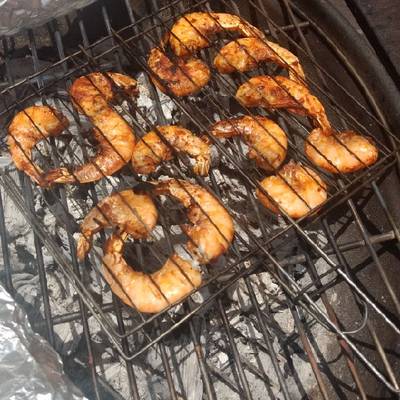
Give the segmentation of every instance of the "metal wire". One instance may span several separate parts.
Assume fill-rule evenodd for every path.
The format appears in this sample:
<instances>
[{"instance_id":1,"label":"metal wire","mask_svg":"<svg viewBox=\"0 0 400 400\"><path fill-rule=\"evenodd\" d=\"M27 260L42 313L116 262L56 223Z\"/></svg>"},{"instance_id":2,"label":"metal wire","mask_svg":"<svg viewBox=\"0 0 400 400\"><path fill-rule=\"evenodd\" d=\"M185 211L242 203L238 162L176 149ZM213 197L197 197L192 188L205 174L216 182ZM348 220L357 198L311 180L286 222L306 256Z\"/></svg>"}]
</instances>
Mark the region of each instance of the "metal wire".
<instances>
[{"instance_id":1,"label":"metal wire","mask_svg":"<svg viewBox=\"0 0 400 400\"><path fill-rule=\"evenodd\" d=\"M293 221L286 215L286 226L277 233L272 234L266 231L263 221L258 217L259 223L266 234L263 241L251 234L252 247L241 234L237 234L237 242L248 246L247 254L236 253L236 261L228 265L204 284L208 285L225 273L234 271L234 278L229 280L227 284L223 285L202 305L188 310L185 316L167 331L157 335L154 339L150 338L147 344L132 352L127 345L126 337L152 323L157 323L158 318L169 314L165 312L149 318L143 318L143 322L130 332L124 329L122 320L117 311L118 328L108 319L84 287L79 284L79 276L77 269L71 278L77 286L77 290L81 295L84 303L93 315L97 315L102 322L103 329L111 335L111 339L125 357L129 366L130 361L145 351L180 326L188 320L207 304L211 303L242 277L259 270L260 266L271 272L271 265L278 269L282 275L275 275L278 281L295 304L319 320L323 324L337 333L341 341L352 349L357 356L361 358L382 382L392 390L396 391L396 381L390 373L392 386L374 365L367 361L360 351L349 339L349 333L342 330L338 323L332 324L332 313L328 310L329 318L318 308L305 291L297 285L295 281L281 268L285 265L285 261L273 256L277 251L279 246L271 250L271 245L284 234L295 230L313 251L323 257L330 265L350 286L352 290L380 314L386 322L390 326L397 332L396 325L381 311L371 299L365 297L365 293L361 289L356 287L352 280L345 274L341 272L342 261L338 264L329 259L329 255L337 253L338 246L332 244L333 249L322 251L304 230L307 221ZM34 88L33 93L26 96L18 102L8 106L6 111L1 115L9 114L37 96L49 96L45 93L57 83L63 83L64 79L73 78L79 73L87 72L86 68L94 65L96 69L102 66L96 63L107 54L119 52L115 60L115 65L121 70L121 63L120 56L123 52L129 56L130 46L134 46L135 50L141 48L142 44L135 45L134 41L147 36L152 40L152 33L159 28L165 28L167 23L175 16L167 19L159 19L159 11L173 9L181 4L178 0L163 8L156 7L148 17L134 21L132 11L129 7L132 25L123 29L123 32L114 33L109 22L106 7L101 7L106 27L112 41L115 37L119 41L113 42L112 47L100 55L94 55L90 52L96 46L89 47L83 31L83 42L86 50L78 52L63 59L63 51L59 54L62 60L53 66L64 66L65 76L49 84L42 77L50 68L40 72L12 86L3 92L7 96L20 86L29 83L38 84L38 89ZM375 176L380 177L392 165L391 160L397 153L397 147L391 150L382 144L381 148L385 156L373 167L355 177L344 177L346 185L339 184L331 178L328 179L336 191L330 200L336 202L342 196L344 201L354 195L353 190L359 190L363 187L366 187ZM235 349L235 339L232 334L229 320L220 301L218 303L224 326L226 330L240 380L239 393L251 399L251 391L246 382L244 371L247 362L242 362L239 355ZM390 240L394 237L399 238L397 225L377 187L374 180L372 185L381 205L391 224L393 231L387 234L377 235L376 239L368 235L363 237L362 242L348 243L341 247L349 248L375 242ZM173 99L178 108L192 120L202 131L207 129L203 122L193 116L192 110L204 115L203 111L195 104L190 105L185 101ZM177 395L165 349L162 344L160 348L171 397L176 399ZM123 33L129 34L130 29L149 19L153 21L153 25L149 30L137 33L127 39L121 38ZM214 140L215 145L238 170L245 179L247 171L242 171L236 159L218 141ZM212 390L207 370L208 366L205 362L201 352L197 352L200 365L202 365L202 375L207 384L209 398L213 398ZM206 89L205 93L210 96L211 105L218 109L219 114L225 118L229 117L230 113L225 113L221 103L216 95L210 90ZM247 270L240 266L242 262L256 254L263 254L269 261L264 260L259 264L255 264ZM210 183L197 177L193 177L198 182L207 187L212 186L211 192L218 197L222 195L211 175ZM22 193L18 193L6 177L2 177L5 188L9 194L13 193L13 198L23 197ZM285 26L284 32L292 29L297 30L302 27L309 26L309 21L299 23L293 20L292 24ZM313 368L316 374L325 398L328 398L319 374L318 364L314 363ZM280 381L281 386L286 398L290 398L278 367L276 373ZM130 378L130 385L134 397L138 398L137 387L135 390L134 375L131 369ZM232 94L232 88L224 78L217 77L217 83L224 86ZM268 343L267 337L269 334L265 332L265 324L259 312L257 313L259 324L263 327L264 340ZM142 50L139 56L143 69L147 71L146 58L146 53ZM303 124L289 116L279 113L286 120L297 123L300 128L308 130ZM145 120L149 127L153 127L149 120L137 108L133 107L135 112ZM250 190L258 185L257 181L252 178L246 181ZM53 318L49 312L46 316L46 321L50 321L48 327L50 338ZM178 165L171 163L172 168L177 176L183 176ZM51 239L46 237L46 233L42 232L43 237L52 250L56 251L55 247L50 244ZM81 309L82 321L87 320L87 315L83 302ZM34 215L29 214L29 210L25 210L36 229L41 229L35 223ZM5 238L6 230L1 229L3 249L7 242ZM245 227L246 221L236 218L236 222L241 228ZM311 284L318 289L319 279L318 273ZM291 150L297 153L297 147L294 141L290 141ZM56 42L58 47L63 45L60 36L56 34ZM85 331L85 337L90 348L90 332ZM328 213L331 209L326 203L321 211ZM67 64L72 62L77 67L67 70ZM309 262L306 249L305 251L302 260ZM313 216L309 221L314 221L322 216L322 213L318 216ZM97 199L93 195L96 191L92 191L92 200L97 204ZM38 59L37 54L33 45L34 60ZM61 195L60 202L65 205L65 197ZM296 321L297 328L301 329L301 321ZM195 339L193 325L191 325L192 338ZM124 113L131 116L131 111L124 109ZM60 264L65 264L69 261L59 259ZM44 279L42 286L46 293L46 283ZM123 176L120 176L121 181L128 185ZM39 244L36 249L39 255L41 251ZM306 351L311 358L311 348ZM234 150L234 145L229 145L228 148ZM98 379L93 374L93 383ZM19 202L21 209L25 208L23 204ZM73 252L73 244L71 240L70 247ZM307 340L307 333L301 336ZM302 154L298 152L297 157L301 158ZM206 2L201 2L195 5L202 5ZM34 44L34 39L31 33L31 40ZM358 182L364 182L356 188ZM253 196L248 192L250 198L254 200ZM95 366L91 368L95 375ZM320 293L325 293L323 286ZM122 347L117 339L122 340ZM258 206L256 206L257 214L259 216ZM55 156L60 156L62 161L62 153ZM40 273L45 277L44 270ZM179 153L174 155L179 159ZM0 218L0 229L1 227L2 218ZM308 347L305 341L303 346ZM97 390L96 397L100 396ZM293 313L295 320L297 314ZM83 56L83 62L79 58ZM343 111L339 109L339 114ZM179 17L182 10L178 13ZM29 186L30 182L26 180ZM94 254L100 257L102 255ZM210 122L209 118L205 119ZM159 104L159 100L155 101ZM362 221L358 221L362 225Z\"/></svg>"}]
</instances>

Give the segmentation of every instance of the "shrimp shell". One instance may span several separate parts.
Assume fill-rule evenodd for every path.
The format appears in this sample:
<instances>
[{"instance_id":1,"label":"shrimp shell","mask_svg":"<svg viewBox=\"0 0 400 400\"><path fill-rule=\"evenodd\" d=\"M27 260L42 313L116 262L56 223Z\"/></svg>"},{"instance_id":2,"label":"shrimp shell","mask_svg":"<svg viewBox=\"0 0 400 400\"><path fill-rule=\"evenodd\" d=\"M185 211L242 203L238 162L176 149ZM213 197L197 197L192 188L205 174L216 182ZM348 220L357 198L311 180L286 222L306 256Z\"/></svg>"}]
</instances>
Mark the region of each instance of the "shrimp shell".
<instances>
[{"instance_id":1,"label":"shrimp shell","mask_svg":"<svg viewBox=\"0 0 400 400\"><path fill-rule=\"evenodd\" d=\"M46 181L43 176L43 171L36 165L32 162L32 150L39 141L52 137L60 135L69 125L68 121L63 114L48 106L31 106L16 114L11 123L8 129L8 144L11 155L17 169L25 172L34 181L41 186L46 186Z\"/></svg>"},{"instance_id":2,"label":"shrimp shell","mask_svg":"<svg viewBox=\"0 0 400 400\"><path fill-rule=\"evenodd\" d=\"M120 232L125 232L131 235L136 239L146 238L153 229L157 221L158 213L154 203L149 195L145 194L138 194L130 189L115 193L100 201L86 216L81 224L81 234L78 240L77 247L77 256L79 260L83 260L91 248L93 236L101 230L107 227L112 227L116 229Z\"/></svg>"},{"instance_id":3,"label":"shrimp shell","mask_svg":"<svg viewBox=\"0 0 400 400\"><path fill-rule=\"evenodd\" d=\"M280 169L278 175L268 177L261 181L260 185L265 191L275 201L273 202L259 189L256 190L256 194L261 203L267 208L275 213L279 214L281 210L294 219L300 218L308 214L327 199L327 187L325 183L316 172L309 168L298 163L291 161ZM279 209L275 204L279 204Z\"/></svg>"},{"instance_id":4,"label":"shrimp shell","mask_svg":"<svg viewBox=\"0 0 400 400\"><path fill-rule=\"evenodd\" d=\"M179 97L193 95L200 91L209 81L211 75L208 67L204 62L197 58L179 59L171 61L163 51L158 48L153 48L150 52L148 60L148 65L152 73L150 76L153 83L157 86L159 90L166 94L171 93Z\"/></svg>"},{"instance_id":5,"label":"shrimp shell","mask_svg":"<svg viewBox=\"0 0 400 400\"><path fill-rule=\"evenodd\" d=\"M103 276L110 286L113 292L128 306L136 308L139 312L148 313L156 313L177 302L188 295L191 291L199 286L202 281L200 272L192 267L191 263L184 260L175 253L171 255L161 269L154 273L148 274L136 271L130 266L126 262L122 254L123 246L126 235L122 235L122 238L114 234L107 240L104 251L103 264Z\"/></svg>"},{"instance_id":6,"label":"shrimp shell","mask_svg":"<svg viewBox=\"0 0 400 400\"><path fill-rule=\"evenodd\" d=\"M274 170L280 166L286 157L287 149L287 137L285 133L276 123L269 119L261 116L244 116L242 117L229 119L220 121L210 127L210 134L220 138L227 138L239 135L243 137L244 141L248 144L250 148L248 153L248 157L255 160L256 164L261 168L269 172Z\"/></svg>"},{"instance_id":7,"label":"shrimp shell","mask_svg":"<svg viewBox=\"0 0 400 400\"><path fill-rule=\"evenodd\" d=\"M45 178L48 183L84 183L93 182L101 179L105 176L110 176L122 168L126 163L130 161L135 143L135 138L133 130L121 116L110 107L109 102L116 99L112 82L130 96L137 95L136 80L121 74L110 72L106 74L100 73L93 73L79 78L74 81L70 89L70 95L74 104L78 110L89 118L95 127L93 134L95 139L98 143L98 152L89 162L75 168L71 171L64 167L53 169L46 174Z\"/></svg>"},{"instance_id":8,"label":"shrimp shell","mask_svg":"<svg viewBox=\"0 0 400 400\"><path fill-rule=\"evenodd\" d=\"M262 32L238 16L225 13L194 12L189 14L184 15L172 26L169 37L169 42L172 49L175 54L180 57L187 56L211 45L210 38L216 34L226 31L238 33L241 37L265 37Z\"/></svg>"},{"instance_id":9,"label":"shrimp shell","mask_svg":"<svg viewBox=\"0 0 400 400\"><path fill-rule=\"evenodd\" d=\"M229 74L235 72L245 72L251 70L256 69L261 62L272 62L284 68L289 70L289 78L300 83L305 80L305 75L298 58L288 50L275 43L257 38L252 37L250 38L241 38L231 42L221 48L214 60L214 65L219 72L225 74Z\"/></svg>"},{"instance_id":10,"label":"shrimp shell","mask_svg":"<svg viewBox=\"0 0 400 400\"><path fill-rule=\"evenodd\" d=\"M315 125L324 129L330 129L330 124L324 108L320 101L314 96L310 92L307 87L286 77L280 76L273 77L265 76L257 76L250 79L239 87L236 93L236 99L243 105L247 107L263 107L269 109L273 109L284 108L293 113L300 115L311 117Z\"/></svg>"},{"instance_id":11,"label":"shrimp shell","mask_svg":"<svg viewBox=\"0 0 400 400\"><path fill-rule=\"evenodd\" d=\"M187 245L188 251L201 263L207 263L215 260L228 249L233 239L234 233L234 227L232 218L227 211L216 198L205 189L199 186L183 180L171 179L156 184L155 191L156 194L162 194L174 197L188 209L188 218L192 225L187 224L182 226L183 231L187 234L190 239Z\"/></svg>"},{"instance_id":12,"label":"shrimp shell","mask_svg":"<svg viewBox=\"0 0 400 400\"><path fill-rule=\"evenodd\" d=\"M210 146L190 131L179 126L169 125L167 126L161 126L157 127L157 132L153 131L146 134L137 144L134 149L132 157L132 166L137 173L144 174L149 174L155 171L158 165L163 161L171 160L173 157L172 149L162 141L161 137L170 144L170 146L181 152L184 152L195 159L195 164L193 168L194 173L205 176L208 172L210 165Z\"/></svg>"},{"instance_id":13,"label":"shrimp shell","mask_svg":"<svg viewBox=\"0 0 400 400\"><path fill-rule=\"evenodd\" d=\"M315 129L310 134L305 142L305 152L307 156L315 165L324 169L332 173L346 173L358 171L375 163L378 158L378 149L370 139L360 135L353 131L344 131L340 132L328 131L320 129Z\"/></svg>"}]
</instances>

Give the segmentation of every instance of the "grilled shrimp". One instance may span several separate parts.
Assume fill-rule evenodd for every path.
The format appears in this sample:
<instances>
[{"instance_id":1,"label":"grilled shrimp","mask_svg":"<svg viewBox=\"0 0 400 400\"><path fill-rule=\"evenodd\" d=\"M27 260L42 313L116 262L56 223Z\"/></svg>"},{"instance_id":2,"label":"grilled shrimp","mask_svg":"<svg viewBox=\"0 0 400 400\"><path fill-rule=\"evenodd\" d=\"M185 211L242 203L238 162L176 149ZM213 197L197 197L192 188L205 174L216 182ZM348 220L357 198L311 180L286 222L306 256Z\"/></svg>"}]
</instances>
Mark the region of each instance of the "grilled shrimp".
<instances>
[{"instance_id":1,"label":"grilled shrimp","mask_svg":"<svg viewBox=\"0 0 400 400\"><path fill-rule=\"evenodd\" d=\"M333 131L319 129L315 129L309 135L305 143L305 152L307 156L315 165L333 173L347 173L357 171L375 163L378 158L378 150L371 140L358 134L353 131L343 131L337 133Z\"/></svg>"},{"instance_id":2,"label":"grilled shrimp","mask_svg":"<svg viewBox=\"0 0 400 400\"><path fill-rule=\"evenodd\" d=\"M46 182L43 178L43 171L36 165L32 162L32 150L38 142L44 139L60 135L64 129L68 127L68 120L59 112L48 106L31 106L18 113L13 119L8 129L9 133L8 138L8 145L13 161L18 169L25 172L33 180L41 186L45 186Z\"/></svg>"},{"instance_id":3,"label":"grilled shrimp","mask_svg":"<svg viewBox=\"0 0 400 400\"><path fill-rule=\"evenodd\" d=\"M239 87L236 93L236 99L243 105L247 107L262 107L270 109L285 108L291 112L299 115L308 116L312 118L316 126L325 129L330 129L330 125L324 107L318 99L310 93L307 87L283 76L272 77L264 76L260 76L251 78Z\"/></svg>"},{"instance_id":4,"label":"grilled shrimp","mask_svg":"<svg viewBox=\"0 0 400 400\"><path fill-rule=\"evenodd\" d=\"M148 65L152 73L150 76L153 82L162 92L167 94L171 93L179 97L196 94L199 90L207 84L210 78L210 71L207 65L199 59L195 58L171 60L167 56L160 48L153 48L148 59Z\"/></svg>"},{"instance_id":5,"label":"grilled shrimp","mask_svg":"<svg viewBox=\"0 0 400 400\"><path fill-rule=\"evenodd\" d=\"M211 44L209 39L214 35L226 31L238 33L242 37L257 37L264 38L264 34L259 30L238 16L225 13L194 12L183 16L172 26L169 38L169 43L174 53L178 56L187 56L194 53L203 48L209 47Z\"/></svg>"},{"instance_id":6,"label":"grilled shrimp","mask_svg":"<svg viewBox=\"0 0 400 400\"><path fill-rule=\"evenodd\" d=\"M104 73L92 73L87 76L83 76L74 81L70 89L71 98L78 111L86 115L94 125L94 136L98 144L98 152L89 162L73 169L72 171L64 167L53 169L46 174L47 183L86 183L99 180L105 176L109 176L121 169L131 158L135 141L134 132L124 119L110 107L109 103L116 98L111 81L132 97L137 94L136 81L128 76L116 73L107 73L107 77Z\"/></svg>"},{"instance_id":7,"label":"grilled shrimp","mask_svg":"<svg viewBox=\"0 0 400 400\"><path fill-rule=\"evenodd\" d=\"M146 313L157 313L188 295L192 290L200 285L202 280L200 272L192 267L191 263L183 259L176 254L172 254L158 272L150 274L136 271L130 266L127 263L123 257L122 252L126 234L118 235L113 234L107 241L104 249L103 266L103 275L114 293L126 304L137 309L138 311Z\"/></svg>"},{"instance_id":8,"label":"grilled shrimp","mask_svg":"<svg viewBox=\"0 0 400 400\"><path fill-rule=\"evenodd\" d=\"M269 176L259 183L265 191L274 201L273 203L260 189L256 190L257 197L264 206L277 214L282 210L291 217L295 219L302 217L321 204L327 199L327 186L315 171L298 163L291 161L281 168L276 176ZM279 204L279 209L275 204Z\"/></svg>"},{"instance_id":9,"label":"grilled shrimp","mask_svg":"<svg viewBox=\"0 0 400 400\"><path fill-rule=\"evenodd\" d=\"M188 250L200 263L207 263L216 259L227 250L233 240L234 230L233 221L226 209L222 206L218 200L205 189L197 185L181 180L172 179L157 183L154 193L168 195L174 197L188 209L188 218L192 225L187 224L182 226L183 231L187 234L190 239L187 245Z\"/></svg>"},{"instance_id":10,"label":"grilled shrimp","mask_svg":"<svg viewBox=\"0 0 400 400\"><path fill-rule=\"evenodd\" d=\"M83 260L91 248L93 236L101 230L107 227L117 228L118 232L125 232L137 239L145 238L151 232L155 225L158 217L157 209L150 196L143 194L138 194L131 190L126 190L113 194L103 199L87 214L82 223L80 228L81 234L78 240L77 249L77 255L79 260Z\"/></svg>"},{"instance_id":11,"label":"grilled shrimp","mask_svg":"<svg viewBox=\"0 0 400 400\"><path fill-rule=\"evenodd\" d=\"M214 65L219 72L225 74L236 72L244 72L258 68L258 63L265 62L272 62L284 68L289 70L289 78L295 81L302 82L305 78L304 72L298 58L288 50L273 42L268 41L253 37L240 38L225 45L214 59Z\"/></svg>"},{"instance_id":12,"label":"grilled shrimp","mask_svg":"<svg viewBox=\"0 0 400 400\"><path fill-rule=\"evenodd\" d=\"M285 158L287 150L287 138L285 132L274 122L267 118L260 116L244 116L242 117L229 119L221 121L213 125L210 129L210 133L216 137L227 138L238 135L242 136L245 141L250 147L248 154L249 158L254 160L259 167L267 171L271 171L279 167Z\"/></svg>"},{"instance_id":13,"label":"grilled shrimp","mask_svg":"<svg viewBox=\"0 0 400 400\"><path fill-rule=\"evenodd\" d=\"M197 174L207 176L210 164L210 146L190 131L179 126L170 125L168 126L161 126L157 128L157 132L153 131L146 134L137 144L134 149L132 157L132 164L135 171L141 174L149 174L155 171L158 165L163 161L171 160L173 157L173 153L169 146L162 141L161 137L178 151L186 153L195 159L195 164L192 170Z\"/></svg>"}]
</instances>

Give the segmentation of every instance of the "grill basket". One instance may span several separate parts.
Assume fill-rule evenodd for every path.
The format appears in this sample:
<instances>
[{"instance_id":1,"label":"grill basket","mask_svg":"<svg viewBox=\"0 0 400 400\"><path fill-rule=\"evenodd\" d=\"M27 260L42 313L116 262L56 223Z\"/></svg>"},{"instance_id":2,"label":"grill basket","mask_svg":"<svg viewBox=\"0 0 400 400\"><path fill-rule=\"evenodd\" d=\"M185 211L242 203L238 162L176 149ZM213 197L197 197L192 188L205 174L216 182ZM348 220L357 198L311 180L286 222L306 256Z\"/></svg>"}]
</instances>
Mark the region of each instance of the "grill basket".
<instances>
[{"instance_id":1,"label":"grill basket","mask_svg":"<svg viewBox=\"0 0 400 400\"><path fill-rule=\"evenodd\" d=\"M149 50L157 45L176 19L191 11L222 11L240 15L265 32L267 37L294 52L304 67L309 88L324 104L334 127L338 131L350 128L374 139L381 154L377 163L357 173L335 176L319 171L329 188L328 200L316 211L296 221L284 214L278 218L259 204L254 193L264 174L247 160L245 148L240 140L222 142L208 135L216 150L209 176L202 178L194 174L186 159L174 151L175 159L162 165L151 177L151 181L166 176L190 180L206 188L226 206L235 221L235 237L232 246L216 265L202 266L204 284L183 301L155 315L142 314L126 307L110 294L101 272L101 245L107 235L102 234L85 262L77 263L74 235L87 211L110 193L143 184L143 178L133 173L129 166L95 184L57 186L48 190L33 185L28 177L10 166L4 168L0 176L5 198L10 198L33 229L36 266L43 298L43 319L36 321L36 329L44 333L53 346L57 341L54 326L73 321L83 326L88 362L92 376L92 387L86 390L101 399L104 388L117 396L99 374L88 320L93 317L126 365L130 396L141 399L133 366L153 348L160 355L171 398L190 398L177 384L179 369L173 362L168 340L179 337L190 338L195 350L205 393L208 399L219 398L212 383L223 380L241 398L255 398L249 374L262 382L270 382L263 365L257 365L239 350L238 342L251 343L255 353L265 353L273 368L282 398L296 398L286 376L295 374L295 367L288 371L281 367L283 357L288 363L296 347L312 368L318 394L309 398L346 398L344 392L366 398L366 394L399 393L396 342L400 333L396 267L400 236L393 192L398 187L398 138L393 134L380 106L353 65L317 24L305 14L296 2L285 0L265 3L258 0L237 3L223 0L217 2L207 1L151 3L143 17L126 1L129 23L121 29L114 28L105 3L98 4L108 35L92 44L87 37L83 15L77 14L82 41L78 49L66 52L57 21L48 26L59 60L41 69L33 30L26 35L35 71L28 77L14 81L9 66L13 54L9 39L3 39L6 69L0 117L5 139L9 122L16 113L33 104L47 104L61 110L72 123L61 139L52 139L36 149L38 161L55 166L80 162L88 157L87 122L74 108L68 95L68 88L77 77L96 71L118 71L137 78L141 92L138 100L131 100L121 93L122 105L111 105L133 128L139 137L163 124L179 124L199 134L205 134L213 122L242 114L264 115L278 122L288 135L288 157L316 169L304 155L303 145L312 126L307 120L279 110L245 109L234 100L236 88L254 74L277 75L281 71L272 65L259 66L259 71L228 76L213 72L211 81L198 95L188 98L162 95L151 83L147 60ZM127 246L126 255L143 267L161 256L168 257L174 244L183 235L175 229L183 213L175 204L157 201L160 218L152 240L137 241ZM52 310L49 299L47 253L78 296L79 311L59 315ZM220 350L228 355L236 381L229 378L209 361L202 340L204 320L215 320L225 340ZM13 270L9 247L12 234L7 229L3 207L0 203L0 224L4 265L4 280L9 291L19 295L13 283ZM341 361L331 366L314 335L315 326L330 337ZM274 320L276 303L290 312L293 327L289 335ZM213 48L201 51L201 57L212 68L213 55L233 34L227 32L215 41ZM237 330L234 322L236 314L245 317L259 334L258 339ZM265 287L265 279L270 279L281 294L275 298ZM232 303L237 304L237 314L227 312ZM247 296L246 306L238 296L239 292ZM38 203L50 213L38 213ZM44 218L51 214L52 225Z\"/></svg>"}]
</instances>

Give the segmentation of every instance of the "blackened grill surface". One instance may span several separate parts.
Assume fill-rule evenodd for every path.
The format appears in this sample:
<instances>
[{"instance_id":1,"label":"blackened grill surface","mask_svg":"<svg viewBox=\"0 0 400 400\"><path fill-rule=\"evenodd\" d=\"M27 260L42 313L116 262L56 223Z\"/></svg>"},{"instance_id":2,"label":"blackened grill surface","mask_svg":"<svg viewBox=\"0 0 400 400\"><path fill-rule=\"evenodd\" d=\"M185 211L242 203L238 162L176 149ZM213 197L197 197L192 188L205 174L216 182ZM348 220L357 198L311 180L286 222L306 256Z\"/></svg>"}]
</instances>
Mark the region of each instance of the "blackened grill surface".
<instances>
[{"instance_id":1,"label":"blackened grill surface","mask_svg":"<svg viewBox=\"0 0 400 400\"><path fill-rule=\"evenodd\" d=\"M276 304L257 294L265 281L258 282L265 268L266 252L238 265L237 273L233 268L220 279L210 283L208 290L216 295L226 282L233 284L209 303L200 306L196 313L206 324L205 328L196 316L187 323L173 326L195 306L190 302L178 313L147 320L135 334L119 341L124 355L128 358L150 342L145 337L155 339L172 327L170 335L122 366L126 379L123 389L101 368L110 351L104 339L106 329L96 330L82 301L69 313L58 315L52 300L54 287L46 253L43 261L40 235L36 231L32 257L36 259L42 295L44 299L44 320L35 326L60 350L59 339L53 328L64 321L77 321L83 330L80 342L66 358L66 367L92 398L118 397L117 390L124 397L143 398L144 382L136 367L150 368L164 383L164 392L153 381L154 398L176 398L193 396L200 375L207 398L265 398L265 391L278 398L310 398L356 398L357 386L346 364L345 349L339 347L334 334L324 334L331 339L322 342L317 323L307 311L300 296L285 296L281 307L287 307L288 314L276 312ZM293 224L287 223L287 232L272 240L275 230L283 228L262 210L258 210L266 229L261 238L270 241L268 249L285 268L291 278L304 286L311 282L306 293L321 306L320 294L326 294L341 323L342 331L357 331L347 335L371 363L387 375L372 338L374 332L381 343L392 371L398 371L397 334L381 316L377 316L370 304L365 315L365 300L356 304L353 297L357 287L368 294L373 304L397 325L397 316L373 257L377 256L392 286L396 288L398 255L396 230L399 217L393 188L399 185L386 133L382 133L379 125L328 79L329 94L383 143L382 157L386 163L370 170L356 187L358 193L351 193L352 203L346 202L346 191L332 200L344 203L329 212L329 205L322 211L327 213L318 221L301 225L305 230L293 229ZM15 110L14 101L30 94L35 101L40 97L34 91L50 85L56 71L61 83L44 92L49 102L59 95L68 109L64 73L72 69L71 79L92 69L119 69L134 76L144 69L145 52L158 41L162 31L171 25L170 15L177 16L189 9L191 2L155 3L142 12L155 14L131 29L112 35L111 27L116 30L130 22L111 17L114 9L107 2L96 5L79 15L68 34L62 38L56 24L52 28L52 37L59 46L44 51L35 43L38 39L33 32L26 36L28 45L19 54L31 54L35 70L43 68L38 59L47 57L49 66L57 58L74 51L80 34L85 47L94 40L95 34L86 30L91 15L103 18L100 35L110 34L110 38L92 49L71 58L50 71L40 74L27 85L22 84L7 92L4 101L9 110L1 114L5 126ZM197 9L237 12L269 32L272 38L297 52L309 76L322 88L327 73L331 74L353 95L367 105L353 77L347 73L332 51L304 20L292 15L289 5L282 11L277 3L268 4L268 17L279 26L283 26L294 42L287 40L283 34L273 36L277 29L262 13L263 2L242 3L238 11L232 3L222 2L198 2ZM219 79L198 98L174 103L163 97L155 103L155 115L139 115L144 120L154 118L151 122L164 123L171 118L165 108L172 107L180 122L197 130L207 123L207 117L216 112L223 116L225 111L212 106L213 101L235 113L228 84ZM246 214L258 209L248 196L245 184L237 178L235 168L226 168L221 161L217 168L220 172L208 184L235 212L239 222L250 223ZM20 175L27 206L32 208L38 195L45 199L44 206L57 215L67 227L66 242L72 244L74 225L65 224L71 217L79 223L79 217L59 205L71 200L85 203L86 188L75 192L47 193L31 189L29 179ZM195 377L191 392L186 390L184 375L174 355L177 343L187 341L189 347L197 345ZM126 310L122 313L117 301L106 296L109 301L103 308L113 320L121 336L135 323L140 324L139 316ZM355 365L362 380L361 390L375 397L389 396L387 387L357 360ZM310 238L341 264L341 270L349 273L355 283L343 282L344 274L337 276L305 240ZM7 244L12 245L13 232L1 233L7 285L12 289L9 268L15 268L12 262L7 262ZM303 32L316 60L323 65L325 71L319 76L311 60L296 47L297 42L304 48ZM242 333L243 324L236 317L253 320L262 337L255 340L249 332ZM269 353L271 358L255 364L243 343L253 343L256 354ZM295 359L296 355L309 361L317 360L308 379ZM253 288L249 291L250 301L244 303L237 299L240 284ZM294 141L300 148L301 141L296 129L283 115L278 115L280 122L287 122ZM273 290L287 280L279 273L268 289L268 295L273 297ZM293 323L293 331L285 334L276 322L283 316L286 324ZM340 127L343 122L343 114L330 108L330 115ZM89 57L116 45L118 50L93 60ZM116 188L127 184L130 178L128 171L116 180ZM278 370L273 382L280 387L277 394L265 382ZM87 267L81 270L85 282L100 278L95 274L87 275ZM124 15L140 21L137 8L133 7ZM315 278L303 279L312 274L314 266L322 281L322 289ZM349 196L355 176L343 177L343 185L349 185ZM2 179L8 194L12 194L13 180ZM372 241L372 249L368 250L359 229L365 229L366 239ZM242 251L237 241L231 253L238 258ZM236 282L238 274L246 275L246 266L252 276ZM331 100L315 87L316 91L326 105ZM328 178L335 190L340 190L340 181ZM161 374L152 357L156 354L160 358ZM393 219L392 224L383 210L386 205ZM215 347L210 346L216 335L222 335ZM101 294L96 293L95 303L102 304ZM89 370L78 368L79 362L89 365ZM251 224L259 223L260 219L252 217ZM88 60L89 69L80 69ZM160 172L176 173L175 168ZM95 190L94 194L104 195L104 191ZM128 42L131 35L136 35L135 41ZM238 151L229 145L227 150ZM351 251L337 251L352 247ZM81 370L83 379L76 375ZM234 202L228 199L234 193ZM236 302L240 307L232 310ZM73 263L76 273L79 266Z\"/></svg>"}]
</instances>

